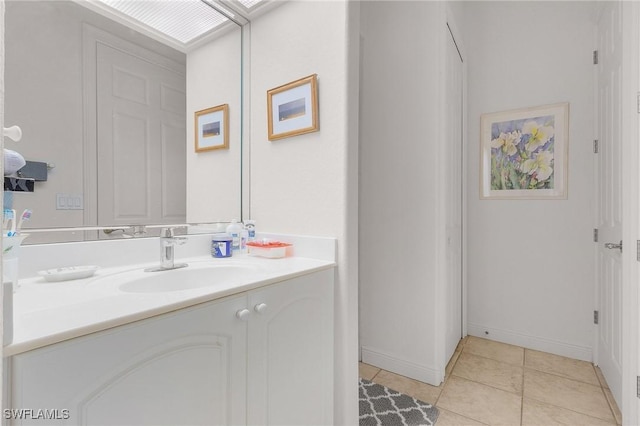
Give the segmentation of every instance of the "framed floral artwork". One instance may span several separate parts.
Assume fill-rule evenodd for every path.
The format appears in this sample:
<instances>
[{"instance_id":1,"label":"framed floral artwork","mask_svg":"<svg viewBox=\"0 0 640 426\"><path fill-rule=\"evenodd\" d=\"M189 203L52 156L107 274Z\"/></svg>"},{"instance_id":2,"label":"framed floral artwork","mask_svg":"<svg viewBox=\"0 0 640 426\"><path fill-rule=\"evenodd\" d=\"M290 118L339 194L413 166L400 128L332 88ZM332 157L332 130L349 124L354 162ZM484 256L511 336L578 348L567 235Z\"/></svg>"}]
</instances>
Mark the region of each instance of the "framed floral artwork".
<instances>
[{"instance_id":1,"label":"framed floral artwork","mask_svg":"<svg viewBox=\"0 0 640 426\"><path fill-rule=\"evenodd\" d=\"M480 192L480 199L567 199L567 188L569 103L556 104L487 114L481 115Z\"/></svg>"}]
</instances>

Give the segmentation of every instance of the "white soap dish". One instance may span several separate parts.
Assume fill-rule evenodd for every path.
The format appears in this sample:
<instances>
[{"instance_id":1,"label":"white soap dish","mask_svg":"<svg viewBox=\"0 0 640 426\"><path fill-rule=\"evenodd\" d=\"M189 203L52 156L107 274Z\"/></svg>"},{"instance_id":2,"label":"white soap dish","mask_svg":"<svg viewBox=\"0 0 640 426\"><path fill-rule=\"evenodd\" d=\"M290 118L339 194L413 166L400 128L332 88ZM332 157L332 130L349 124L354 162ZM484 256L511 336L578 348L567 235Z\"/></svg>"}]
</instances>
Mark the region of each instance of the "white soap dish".
<instances>
[{"instance_id":1,"label":"white soap dish","mask_svg":"<svg viewBox=\"0 0 640 426\"><path fill-rule=\"evenodd\" d=\"M89 266L77 266L56 268L52 269L39 271L38 274L44 278L47 282L53 282L71 280L91 277L100 268L97 266L91 265Z\"/></svg>"}]
</instances>

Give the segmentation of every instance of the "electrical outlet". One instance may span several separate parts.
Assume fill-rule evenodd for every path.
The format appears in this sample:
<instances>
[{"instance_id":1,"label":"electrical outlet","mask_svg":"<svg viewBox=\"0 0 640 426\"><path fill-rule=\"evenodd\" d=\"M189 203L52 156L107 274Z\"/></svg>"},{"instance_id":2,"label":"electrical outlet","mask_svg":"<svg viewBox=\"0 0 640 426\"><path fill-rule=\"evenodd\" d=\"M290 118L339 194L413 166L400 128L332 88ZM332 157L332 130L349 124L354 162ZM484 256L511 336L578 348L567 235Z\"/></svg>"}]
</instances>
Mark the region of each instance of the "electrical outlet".
<instances>
[{"instance_id":1,"label":"electrical outlet","mask_svg":"<svg viewBox=\"0 0 640 426\"><path fill-rule=\"evenodd\" d=\"M56 210L83 210L83 194L74 194L56 193Z\"/></svg>"},{"instance_id":2,"label":"electrical outlet","mask_svg":"<svg viewBox=\"0 0 640 426\"><path fill-rule=\"evenodd\" d=\"M66 210L66 195L64 194L56 194L56 209L59 210Z\"/></svg>"}]
</instances>

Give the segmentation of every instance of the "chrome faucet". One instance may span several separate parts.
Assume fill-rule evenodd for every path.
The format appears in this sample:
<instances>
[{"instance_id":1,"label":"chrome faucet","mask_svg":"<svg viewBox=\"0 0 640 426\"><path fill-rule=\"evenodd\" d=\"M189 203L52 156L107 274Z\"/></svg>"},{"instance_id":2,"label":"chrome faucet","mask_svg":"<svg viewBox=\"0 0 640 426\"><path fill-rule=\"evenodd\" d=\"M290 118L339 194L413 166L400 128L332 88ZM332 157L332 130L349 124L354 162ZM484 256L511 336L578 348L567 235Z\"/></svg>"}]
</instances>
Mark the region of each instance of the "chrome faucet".
<instances>
[{"instance_id":1,"label":"chrome faucet","mask_svg":"<svg viewBox=\"0 0 640 426\"><path fill-rule=\"evenodd\" d=\"M145 225L131 225L120 228L106 228L102 229L103 233L111 237L117 237L128 238L135 237L133 238L144 236L146 233Z\"/></svg>"},{"instance_id":2,"label":"chrome faucet","mask_svg":"<svg viewBox=\"0 0 640 426\"><path fill-rule=\"evenodd\" d=\"M150 272L163 271L181 268L188 266L186 263L174 263L174 249L175 245L181 245L187 242L187 237L179 237L174 235L174 228L170 227L162 228L159 239L160 243L160 265L155 267L145 269L146 272Z\"/></svg>"}]
</instances>

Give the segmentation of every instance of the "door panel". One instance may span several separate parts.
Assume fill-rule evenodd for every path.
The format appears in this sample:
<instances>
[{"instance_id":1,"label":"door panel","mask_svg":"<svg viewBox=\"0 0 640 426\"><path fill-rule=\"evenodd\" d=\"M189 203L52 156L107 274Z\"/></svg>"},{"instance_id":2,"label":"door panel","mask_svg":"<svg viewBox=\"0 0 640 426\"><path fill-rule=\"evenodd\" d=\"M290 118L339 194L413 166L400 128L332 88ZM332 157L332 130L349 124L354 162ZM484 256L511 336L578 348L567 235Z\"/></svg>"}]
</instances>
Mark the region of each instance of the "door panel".
<instances>
[{"instance_id":1,"label":"door panel","mask_svg":"<svg viewBox=\"0 0 640 426\"><path fill-rule=\"evenodd\" d=\"M12 401L10 407L16 409L67 409L70 418L53 422L34 417L14 420L13 425L141 425L156 426L163 425L246 425L247 324L236 317L236 312L247 306L246 294L242 294L191 307L47 346L11 357L11 372L9 376Z\"/></svg>"},{"instance_id":2,"label":"door panel","mask_svg":"<svg viewBox=\"0 0 640 426\"><path fill-rule=\"evenodd\" d=\"M121 223L132 223L138 220L150 220L150 189L152 185L150 169L149 140L147 133L149 123L144 116L114 112L110 129L104 130L103 134L111 133L111 145L99 148L100 162L97 168L105 173L99 180L99 192L105 195L101 199L108 199L112 201L110 212L100 212L105 224L109 223L106 218L112 218ZM104 208L108 207L101 203Z\"/></svg>"},{"instance_id":3,"label":"door panel","mask_svg":"<svg viewBox=\"0 0 640 426\"><path fill-rule=\"evenodd\" d=\"M447 104L446 146L447 176L446 230L447 242L447 272L446 347L445 359L449 360L453 354L462 336L462 166L463 90L463 67L462 60L452 36L449 32L447 43L447 73L446 82Z\"/></svg>"},{"instance_id":4,"label":"door panel","mask_svg":"<svg viewBox=\"0 0 640 426\"><path fill-rule=\"evenodd\" d=\"M329 425L333 423L333 270L324 270L250 292L248 306L253 311L248 330L248 398L247 423L251 425Z\"/></svg>"},{"instance_id":5,"label":"door panel","mask_svg":"<svg viewBox=\"0 0 640 426\"><path fill-rule=\"evenodd\" d=\"M185 222L186 217L186 154L185 85L184 76L140 57L103 44L97 44L97 93L98 217L98 225L156 224Z\"/></svg>"},{"instance_id":6,"label":"door panel","mask_svg":"<svg viewBox=\"0 0 640 426\"><path fill-rule=\"evenodd\" d=\"M597 248L597 306L599 313L599 320L597 344L597 361L616 400L621 402L622 360L622 261L621 250L605 248L606 243L619 243L622 238L622 203L621 190L622 186L621 149L621 77L622 59L621 2L603 2L598 24L598 49L597 82L598 104L597 117L599 148L597 156L598 184L598 210L597 226L599 234Z\"/></svg>"}]
</instances>

